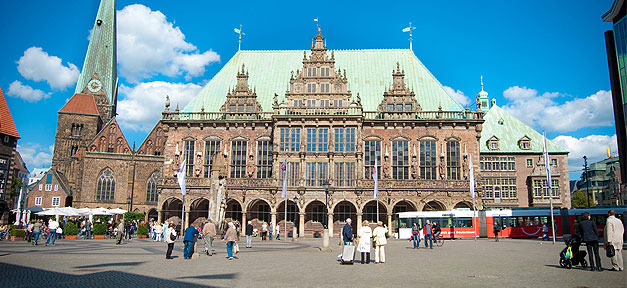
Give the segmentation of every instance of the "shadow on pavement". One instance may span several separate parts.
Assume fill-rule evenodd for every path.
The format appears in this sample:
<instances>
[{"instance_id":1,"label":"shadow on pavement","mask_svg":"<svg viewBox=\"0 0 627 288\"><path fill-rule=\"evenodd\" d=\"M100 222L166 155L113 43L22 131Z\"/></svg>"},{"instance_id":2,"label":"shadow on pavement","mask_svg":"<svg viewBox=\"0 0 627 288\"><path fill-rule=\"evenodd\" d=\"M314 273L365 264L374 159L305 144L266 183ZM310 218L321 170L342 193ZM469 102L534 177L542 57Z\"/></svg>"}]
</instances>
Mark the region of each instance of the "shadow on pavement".
<instances>
[{"instance_id":1,"label":"shadow on pavement","mask_svg":"<svg viewBox=\"0 0 627 288\"><path fill-rule=\"evenodd\" d=\"M230 273L228 274L223 274L207 275L189 276L183 277L179 277L175 279L235 279L238 277L238 273Z\"/></svg>"},{"instance_id":2,"label":"shadow on pavement","mask_svg":"<svg viewBox=\"0 0 627 288\"><path fill-rule=\"evenodd\" d=\"M79 266L73 267L76 268L88 268L105 267L109 267L114 266L112 267L121 266L136 266L146 262L118 262L114 263L106 263L90 265Z\"/></svg>"},{"instance_id":3,"label":"shadow on pavement","mask_svg":"<svg viewBox=\"0 0 627 288\"><path fill-rule=\"evenodd\" d=\"M77 275L54 272L23 266L4 263L0 263L0 287L39 287L45 283L45 287L211 287L209 286L157 278L133 274L117 271L105 271L81 275Z\"/></svg>"}]
</instances>

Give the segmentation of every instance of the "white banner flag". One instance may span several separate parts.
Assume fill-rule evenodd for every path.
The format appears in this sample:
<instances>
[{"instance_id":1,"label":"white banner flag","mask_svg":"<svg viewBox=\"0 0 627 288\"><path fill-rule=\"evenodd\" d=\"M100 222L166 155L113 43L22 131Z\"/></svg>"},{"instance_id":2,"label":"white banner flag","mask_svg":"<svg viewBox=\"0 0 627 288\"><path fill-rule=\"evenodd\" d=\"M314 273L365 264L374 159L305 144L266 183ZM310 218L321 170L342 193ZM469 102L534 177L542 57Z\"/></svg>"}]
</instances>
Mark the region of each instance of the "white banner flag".
<instances>
[{"instance_id":1,"label":"white banner flag","mask_svg":"<svg viewBox=\"0 0 627 288\"><path fill-rule=\"evenodd\" d=\"M472 159L472 155L469 155L469 171L470 189L470 193L474 200L475 196L474 169Z\"/></svg>"},{"instance_id":2,"label":"white banner flag","mask_svg":"<svg viewBox=\"0 0 627 288\"><path fill-rule=\"evenodd\" d=\"M376 155L375 156L375 164L372 171L372 176L374 180L374 195L373 199L375 199L377 198L378 190L378 163Z\"/></svg>"},{"instance_id":3,"label":"white banner flag","mask_svg":"<svg viewBox=\"0 0 627 288\"><path fill-rule=\"evenodd\" d=\"M545 162L545 167L547 175L547 184L549 189L553 188L552 187L551 173L550 166L549 156L547 147L546 134L546 133L543 134L544 138L544 145L543 149Z\"/></svg>"},{"instance_id":4,"label":"white banner flag","mask_svg":"<svg viewBox=\"0 0 627 288\"><path fill-rule=\"evenodd\" d=\"M185 168L185 161L184 159L177 171L177 177L178 183L181 189L183 197L186 193L185 188L185 179L186 175Z\"/></svg>"}]
</instances>

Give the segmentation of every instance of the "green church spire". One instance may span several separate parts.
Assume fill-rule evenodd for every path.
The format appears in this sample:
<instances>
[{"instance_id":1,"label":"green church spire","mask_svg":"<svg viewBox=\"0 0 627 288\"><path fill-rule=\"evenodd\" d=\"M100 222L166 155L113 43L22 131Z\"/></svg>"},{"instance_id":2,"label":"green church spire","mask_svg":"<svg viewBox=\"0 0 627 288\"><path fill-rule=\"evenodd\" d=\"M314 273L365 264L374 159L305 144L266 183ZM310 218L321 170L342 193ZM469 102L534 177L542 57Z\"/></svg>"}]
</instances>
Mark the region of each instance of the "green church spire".
<instances>
[{"instance_id":1,"label":"green church spire","mask_svg":"<svg viewBox=\"0 0 627 288\"><path fill-rule=\"evenodd\" d=\"M107 105L109 109L103 114L108 114L106 121L115 115L117 100L117 89L118 85L117 80L116 31L116 0L101 0L99 8L90 37L90 41L82 70L76 86L75 93L82 93L89 81L93 79L96 73L102 85L101 89L106 96L108 103L102 103Z\"/></svg>"}]
</instances>

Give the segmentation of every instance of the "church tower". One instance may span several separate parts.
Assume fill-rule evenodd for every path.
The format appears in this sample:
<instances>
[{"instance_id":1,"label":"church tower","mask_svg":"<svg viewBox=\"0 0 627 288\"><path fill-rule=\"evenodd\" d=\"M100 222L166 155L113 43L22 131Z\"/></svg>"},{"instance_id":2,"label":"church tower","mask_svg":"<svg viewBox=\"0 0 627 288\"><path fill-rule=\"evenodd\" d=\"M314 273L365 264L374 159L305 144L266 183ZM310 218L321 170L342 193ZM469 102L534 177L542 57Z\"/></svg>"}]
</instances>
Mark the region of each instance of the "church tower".
<instances>
[{"instance_id":1,"label":"church tower","mask_svg":"<svg viewBox=\"0 0 627 288\"><path fill-rule=\"evenodd\" d=\"M115 0L102 0L100 4L99 9L92 32L82 72L79 77L75 93L58 112L58 119L52 163L52 167L70 187L74 188L80 185L79 173L82 169L80 159L90 142L100 131L104 124L108 123L115 115L115 105L117 96L116 55L116 21Z\"/></svg>"},{"instance_id":2,"label":"church tower","mask_svg":"<svg viewBox=\"0 0 627 288\"><path fill-rule=\"evenodd\" d=\"M91 32L90 41L83 67L76 86L75 93L83 93L87 87L89 91L95 94L96 103L104 122L108 122L116 114L118 81L117 76L116 33L116 0L101 0L98 12Z\"/></svg>"}]
</instances>

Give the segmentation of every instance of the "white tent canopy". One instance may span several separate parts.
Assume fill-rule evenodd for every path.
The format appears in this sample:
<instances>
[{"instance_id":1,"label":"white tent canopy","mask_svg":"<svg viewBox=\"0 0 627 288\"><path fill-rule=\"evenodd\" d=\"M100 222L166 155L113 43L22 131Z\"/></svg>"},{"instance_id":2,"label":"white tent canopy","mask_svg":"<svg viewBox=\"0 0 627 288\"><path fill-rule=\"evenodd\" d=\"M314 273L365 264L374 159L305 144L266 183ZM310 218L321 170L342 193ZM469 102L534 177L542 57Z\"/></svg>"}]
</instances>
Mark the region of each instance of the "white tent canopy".
<instances>
[{"instance_id":1,"label":"white tent canopy","mask_svg":"<svg viewBox=\"0 0 627 288\"><path fill-rule=\"evenodd\" d=\"M109 212L109 213L116 215L121 214L123 214L127 212L127 210L124 210L119 208L117 208L108 210Z\"/></svg>"}]
</instances>

